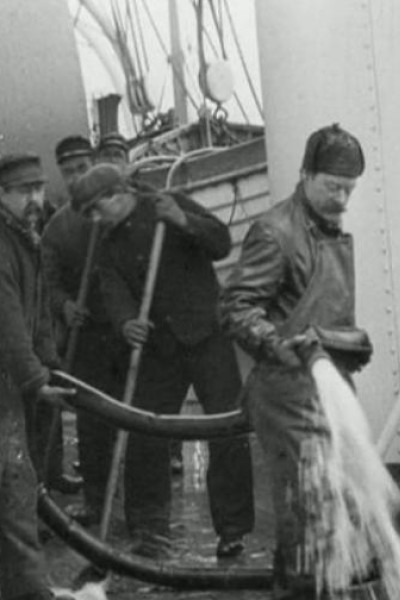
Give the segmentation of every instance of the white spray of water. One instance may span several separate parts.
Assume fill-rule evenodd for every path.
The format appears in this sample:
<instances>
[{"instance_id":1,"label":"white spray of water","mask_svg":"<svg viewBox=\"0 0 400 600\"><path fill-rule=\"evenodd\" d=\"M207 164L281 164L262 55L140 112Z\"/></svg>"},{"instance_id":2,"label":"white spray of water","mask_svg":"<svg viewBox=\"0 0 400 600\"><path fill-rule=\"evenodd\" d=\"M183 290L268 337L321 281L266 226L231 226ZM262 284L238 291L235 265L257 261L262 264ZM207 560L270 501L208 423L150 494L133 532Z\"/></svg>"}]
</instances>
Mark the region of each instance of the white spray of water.
<instances>
[{"instance_id":1,"label":"white spray of water","mask_svg":"<svg viewBox=\"0 0 400 600\"><path fill-rule=\"evenodd\" d=\"M400 541L392 520L400 505L400 493L381 460L372 439L364 413L353 390L328 359L322 358L315 361L311 370L317 389L320 401L330 429L332 443L317 458L317 462L323 463L324 479L328 482L330 499L329 506L329 514L320 515L321 520L330 521L330 539L323 542L321 548L321 537L315 536L313 552L314 556L324 557L316 564L317 586L320 590L324 584L330 592L347 589L355 575L362 579L368 575L372 561L376 561L380 568L382 583L390 600L398 600L400 596Z\"/></svg>"}]
</instances>

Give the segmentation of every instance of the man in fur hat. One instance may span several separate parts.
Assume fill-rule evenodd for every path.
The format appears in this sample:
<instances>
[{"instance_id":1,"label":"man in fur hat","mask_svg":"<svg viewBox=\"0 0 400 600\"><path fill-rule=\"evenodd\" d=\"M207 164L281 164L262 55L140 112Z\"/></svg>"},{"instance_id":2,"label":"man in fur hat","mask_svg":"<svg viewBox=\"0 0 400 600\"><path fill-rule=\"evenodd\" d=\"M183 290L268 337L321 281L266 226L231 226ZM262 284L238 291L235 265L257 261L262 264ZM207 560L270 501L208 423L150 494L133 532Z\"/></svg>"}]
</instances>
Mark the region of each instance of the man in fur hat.
<instances>
[{"instance_id":1,"label":"man in fur hat","mask_svg":"<svg viewBox=\"0 0 400 600\"><path fill-rule=\"evenodd\" d=\"M298 493L299 462L303 446L311 433L323 436L327 434L316 400L315 389L306 364L310 347L317 352L328 352L338 368L348 377L350 372L361 367L369 358L369 343L355 326L354 305L354 266L352 236L342 232L342 219L353 191L364 170L364 156L359 142L355 137L335 124L321 129L312 134L307 142L299 183L290 197L274 206L252 225L243 244L241 256L226 284L221 306L223 321L233 337L255 360L256 364L247 383L247 397L256 432L264 448L272 457L277 530L276 571L281 585L286 586L285 569L293 570L298 566L297 551L302 542L302 508ZM339 334L343 329L354 337L351 351ZM326 338L323 347L321 341L323 330Z\"/></svg>"}]
</instances>

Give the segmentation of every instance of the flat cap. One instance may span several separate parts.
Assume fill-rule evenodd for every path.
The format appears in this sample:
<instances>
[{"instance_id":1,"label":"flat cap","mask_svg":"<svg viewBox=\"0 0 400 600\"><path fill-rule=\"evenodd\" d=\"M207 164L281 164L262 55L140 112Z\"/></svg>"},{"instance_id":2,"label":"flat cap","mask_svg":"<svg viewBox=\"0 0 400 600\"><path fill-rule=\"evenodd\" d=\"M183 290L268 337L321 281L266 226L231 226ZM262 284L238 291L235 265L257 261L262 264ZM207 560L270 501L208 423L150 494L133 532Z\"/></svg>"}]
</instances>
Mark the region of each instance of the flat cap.
<instances>
[{"instance_id":1,"label":"flat cap","mask_svg":"<svg viewBox=\"0 0 400 600\"><path fill-rule=\"evenodd\" d=\"M11 154L3 155L0 159L0 186L5 187L10 187L18 185L41 183L45 183L47 179L44 175L40 157L33 153L22 153L18 154Z\"/></svg>"},{"instance_id":2,"label":"flat cap","mask_svg":"<svg viewBox=\"0 0 400 600\"><path fill-rule=\"evenodd\" d=\"M337 123L320 129L311 134L307 141L302 166L302 170L307 172L316 173L320 172L333 175L354 178L360 176L363 172L365 168L365 160L361 145L356 137L340 127Z\"/></svg>"},{"instance_id":3,"label":"flat cap","mask_svg":"<svg viewBox=\"0 0 400 600\"><path fill-rule=\"evenodd\" d=\"M128 152L129 148L127 140L118 132L111 132L106 134L100 138L97 150L100 151L104 149L109 147L118 148L124 151L124 152Z\"/></svg>"},{"instance_id":4,"label":"flat cap","mask_svg":"<svg viewBox=\"0 0 400 600\"><path fill-rule=\"evenodd\" d=\"M90 208L97 200L103 196L108 195L115 191L125 188L125 179L120 169L112 164L99 164L92 167L75 182L72 189L72 208L78 212L84 212Z\"/></svg>"},{"instance_id":5,"label":"flat cap","mask_svg":"<svg viewBox=\"0 0 400 600\"><path fill-rule=\"evenodd\" d=\"M92 156L93 152L93 149L88 139L79 135L71 136L64 138L57 143L55 150L55 154L58 165L70 158L84 156Z\"/></svg>"}]
</instances>

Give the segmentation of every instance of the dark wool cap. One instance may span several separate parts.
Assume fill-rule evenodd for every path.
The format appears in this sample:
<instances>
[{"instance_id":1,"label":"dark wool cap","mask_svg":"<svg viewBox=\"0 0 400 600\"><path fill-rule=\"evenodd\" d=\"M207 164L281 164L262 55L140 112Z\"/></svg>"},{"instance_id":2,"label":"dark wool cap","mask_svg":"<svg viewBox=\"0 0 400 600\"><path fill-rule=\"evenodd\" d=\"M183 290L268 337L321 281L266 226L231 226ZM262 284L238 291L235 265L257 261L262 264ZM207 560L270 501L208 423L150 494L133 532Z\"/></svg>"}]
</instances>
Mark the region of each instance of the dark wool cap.
<instances>
[{"instance_id":1,"label":"dark wool cap","mask_svg":"<svg viewBox=\"0 0 400 600\"><path fill-rule=\"evenodd\" d=\"M47 181L42 168L40 157L32 153L23 153L19 154L11 154L5 155L0 158L0 186L5 188L18 185L44 183Z\"/></svg>"},{"instance_id":2,"label":"dark wool cap","mask_svg":"<svg viewBox=\"0 0 400 600\"><path fill-rule=\"evenodd\" d=\"M84 212L100 198L113 192L125 188L125 180L119 168L110 164L99 164L92 167L77 180L72 189L72 208L78 212Z\"/></svg>"},{"instance_id":3,"label":"dark wool cap","mask_svg":"<svg viewBox=\"0 0 400 600\"><path fill-rule=\"evenodd\" d=\"M100 151L104 149L109 147L118 148L124 151L124 152L128 152L129 148L127 141L120 133L116 132L111 132L101 137L98 145L97 150Z\"/></svg>"},{"instance_id":4,"label":"dark wool cap","mask_svg":"<svg viewBox=\"0 0 400 600\"><path fill-rule=\"evenodd\" d=\"M87 156L91 157L93 153L93 149L88 139L82 136L76 135L78 136L70 136L63 139L56 145L55 152L56 159L58 164L59 164L68 159L81 156Z\"/></svg>"},{"instance_id":5,"label":"dark wool cap","mask_svg":"<svg viewBox=\"0 0 400 600\"><path fill-rule=\"evenodd\" d=\"M360 176L363 172L365 167L365 161L363 152L360 144L356 137L344 130L337 124L320 129L311 134L307 141L302 166L302 170L312 173L324 173L332 175L353 178Z\"/></svg>"}]
</instances>

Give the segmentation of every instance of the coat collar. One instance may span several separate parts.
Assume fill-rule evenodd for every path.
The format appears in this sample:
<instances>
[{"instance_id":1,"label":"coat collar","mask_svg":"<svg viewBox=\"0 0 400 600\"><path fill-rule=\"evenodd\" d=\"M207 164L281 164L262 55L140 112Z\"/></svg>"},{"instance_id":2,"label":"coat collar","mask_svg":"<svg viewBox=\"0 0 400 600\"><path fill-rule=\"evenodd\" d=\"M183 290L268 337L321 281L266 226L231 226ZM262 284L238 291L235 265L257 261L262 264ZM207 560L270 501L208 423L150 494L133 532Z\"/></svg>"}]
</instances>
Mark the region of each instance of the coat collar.
<instances>
[{"instance_id":1,"label":"coat collar","mask_svg":"<svg viewBox=\"0 0 400 600\"><path fill-rule=\"evenodd\" d=\"M295 201L301 203L309 229L318 235L318 234L329 237L338 237L344 234L338 225L328 222L315 212L310 203L305 193L303 183L299 182L296 188L294 196L295 196Z\"/></svg>"},{"instance_id":2,"label":"coat collar","mask_svg":"<svg viewBox=\"0 0 400 600\"><path fill-rule=\"evenodd\" d=\"M22 237L29 246L34 250L38 250L40 245L40 238L39 234L35 231L31 230L18 220L5 206L0 203L0 217L6 225L8 227L17 233L21 237Z\"/></svg>"}]
</instances>

